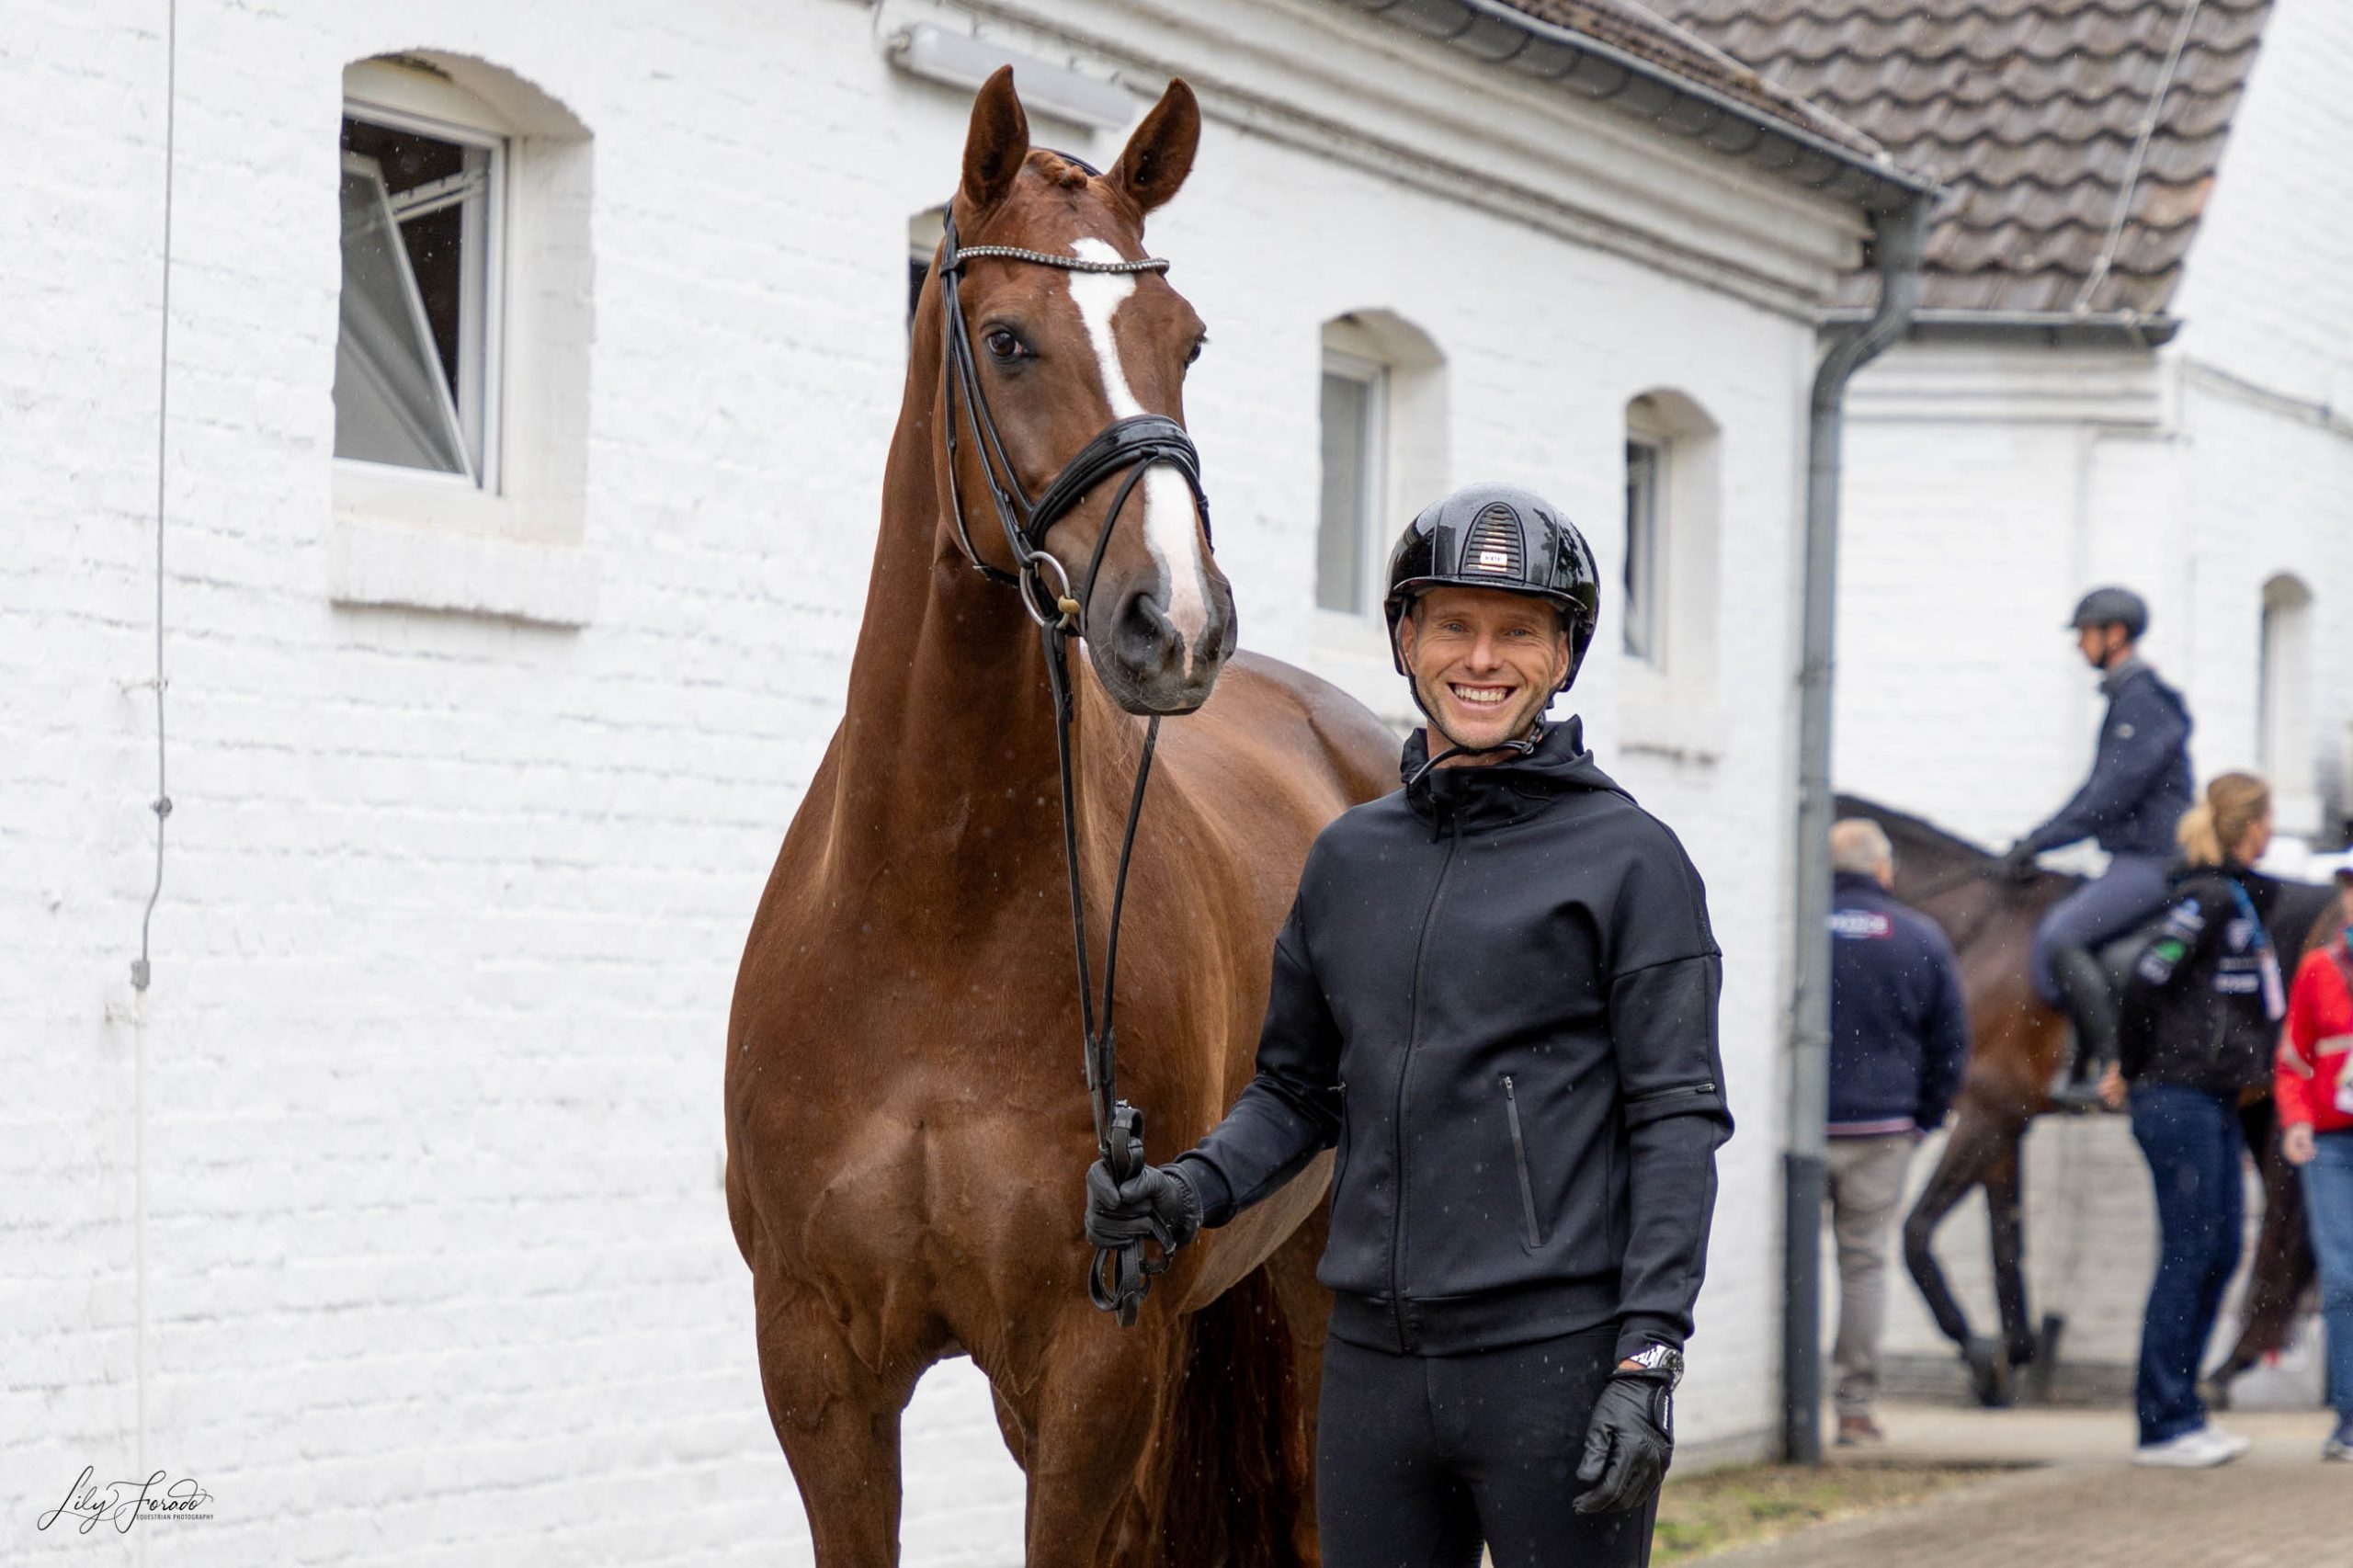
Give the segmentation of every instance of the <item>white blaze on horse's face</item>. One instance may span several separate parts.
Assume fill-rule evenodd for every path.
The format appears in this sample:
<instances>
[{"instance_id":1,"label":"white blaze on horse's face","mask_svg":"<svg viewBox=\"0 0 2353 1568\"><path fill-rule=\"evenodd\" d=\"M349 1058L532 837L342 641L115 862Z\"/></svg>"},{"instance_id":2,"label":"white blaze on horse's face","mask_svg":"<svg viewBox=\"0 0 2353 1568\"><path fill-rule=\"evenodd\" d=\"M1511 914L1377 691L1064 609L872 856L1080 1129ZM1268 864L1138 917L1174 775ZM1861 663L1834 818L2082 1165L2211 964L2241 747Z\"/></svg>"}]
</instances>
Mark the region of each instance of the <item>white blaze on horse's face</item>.
<instances>
[{"instance_id":1,"label":"white blaze on horse's face","mask_svg":"<svg viewBox=\"0 0 2353 1568\"><path fill-rule=\"evenodd\" d=\"M1140 485L1142 538L1166 585L1165 615L1184 641L1188 665L1197 664L1209 618L1208 585L1192 493L1181 475L1165 464L1148 469ZM1068 290L1078 309L1098 358L1105 391L1114 420L1145 414L1129 386L1112 322L1120 306L1135 292L1137 282L1134 274L1072 272L1066 275ZM1125 260L1112 245L1100 238L1086 237L1074 241L1073 249L1081 258L1093 261Z\"/></svg>"}]
</instances>

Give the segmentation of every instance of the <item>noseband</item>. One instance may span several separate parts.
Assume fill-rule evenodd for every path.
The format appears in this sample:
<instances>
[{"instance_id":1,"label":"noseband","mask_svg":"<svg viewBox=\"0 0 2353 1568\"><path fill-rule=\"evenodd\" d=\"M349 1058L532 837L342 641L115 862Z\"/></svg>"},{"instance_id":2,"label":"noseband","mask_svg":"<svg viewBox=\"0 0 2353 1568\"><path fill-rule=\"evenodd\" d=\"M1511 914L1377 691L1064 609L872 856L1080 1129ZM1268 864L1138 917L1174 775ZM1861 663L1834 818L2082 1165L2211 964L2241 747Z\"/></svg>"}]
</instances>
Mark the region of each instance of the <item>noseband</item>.
<instances>
[{"instance_id":1,"label":"noseband","mask_svg":"<svg viewBox=\"0 0 2353 1568\"><path fill-rule=\"evenodd\" d=\"M1114 420L1076 453L1032 502L1006 453L982 388L960 297L961 271L970 259L991 257L1090 273L1165 272L1164 259L1096 261L1005 245L960 246L951 202L938 268L944 317L943 391L949 495L960 548L971 565L993 580L1016 586L1039 630L1054 704L1063 833L1085 1046L1084 1067L1099 1153L1117 1182L1127 1182L1143 1167L1143 1113L1116 1094L1115 979L1124 890L1157 738L1159 716L1148 722L1113 884L1099 1011L1092 981L1077 841L1071 734L1074 708L1068 662L1068 640L1082 633L1106 549L1130 496L1150 467L1165 463L1178 470L1191 492L1207 541L1210 517L1196 448L1183 426L1166 415L1142 415ZM991 497L1017 568L1009 573L980 559L969 531L956 474L960 403L973 429ZM1169 1266L1165 1234L1160 1257L1146 1258L1140 1244L1097 1249L1087 1278L1090 1301L1131 1325L1152 1278ZM1047 532L1096 487L1115 475L1121 475L1076 597L1065 569L1044 547Z\"/></svg>"}]
</instances>

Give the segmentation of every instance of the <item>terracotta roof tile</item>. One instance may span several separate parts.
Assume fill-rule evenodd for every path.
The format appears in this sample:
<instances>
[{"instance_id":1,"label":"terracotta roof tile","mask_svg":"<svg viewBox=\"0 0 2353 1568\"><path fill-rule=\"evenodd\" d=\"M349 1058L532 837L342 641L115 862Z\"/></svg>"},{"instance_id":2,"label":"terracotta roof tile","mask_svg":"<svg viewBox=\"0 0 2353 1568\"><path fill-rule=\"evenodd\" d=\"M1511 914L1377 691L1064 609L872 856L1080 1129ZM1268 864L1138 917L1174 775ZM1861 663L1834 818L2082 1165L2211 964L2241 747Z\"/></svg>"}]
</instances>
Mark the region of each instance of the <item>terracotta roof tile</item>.
<instances>
[{"instance_id":1,"label":"terracotta roof tile","mask_svg":"<svg viewBox=\"0 0 2353 1568\"><path fill-rule=\"evenodd\" d=\"M1703 33L1682 26L1667 14L1668 7L1630 0L1500 0L1509 8L1621 50L1779 121L1865 158L1883 157L1885 150L1869 135L1763 75Z\"/></svg>"},{"instance_id":2,"label":"terracotta roof tile","mask_svg":"<svg viewBox=\"0 0 2353 1568\"><path fill-rule=\"evenodd\" d=\"M1888 148L1901 166L1934 176L1951 188L1929 237L1922 305L1938 310L2068 310L2164 312L2175 292L2270 10L2270 0L2198 0L2177 62L2166 72L2189 0L1647 0L1654 10ZM1868 303L1875 290L1859 276L1841 287L1845 303ZM2161 101L2145 150L2134 154L2154 98Z\"/></svg>"}]
</instances>

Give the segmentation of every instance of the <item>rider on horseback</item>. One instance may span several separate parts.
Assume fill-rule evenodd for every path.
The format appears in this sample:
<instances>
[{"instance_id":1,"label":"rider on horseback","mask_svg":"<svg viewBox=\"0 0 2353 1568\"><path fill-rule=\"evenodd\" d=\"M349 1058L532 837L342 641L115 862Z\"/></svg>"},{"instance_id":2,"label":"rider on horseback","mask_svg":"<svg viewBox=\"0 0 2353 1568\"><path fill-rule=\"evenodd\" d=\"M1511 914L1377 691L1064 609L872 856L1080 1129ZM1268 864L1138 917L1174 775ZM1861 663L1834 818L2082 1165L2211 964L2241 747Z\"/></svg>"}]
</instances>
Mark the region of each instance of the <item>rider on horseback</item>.
<instances>
[{"instance_id":1,"label":"rider on horseback","mask_svg":"<svg viewBox=\"0 0 2353 1568\"><path fill-rule=\"evenodd\" d=\"M2159 909L2166 899L2176 825L2193 800L2193 779L2186 744L2192 725L2183 699L2140 657L2136 647L2150 620L2146 603L2131 590L2112 586L2095 589L2081 599L2070 622L2085 659L2103 673L2099 687L2109 699L2090 778L2057 813L2013 844L2003 858L2004 869L2016 878L2029 876L2037 855L2091 836L2111 857L2104 872L2053 905L2038 926L2031 950L2031 976L2036 992L2049 1004L2065 1008L2075 1023L2075 1052L2051 1097L2068 1108L2089 1108L2098 1104L2097 1080L2117 1055L2117 1002L2096 952L2100 945L2130 931Z\"/></svg>"},{"instance_id":2,"label":"rider on horseback","mask_svg":"<svg viewBox=\"0 0 2353 1568\"><path fill-rule=\"evenodd\" d=\"M1404 748L1404 789L1344 813L1318 837L1278 943L1255 1080L1199 1147L1120 1183L1102 1161L1088 1173L1087 1235L1099 1247L1152 1238L1175 1246L1276 1192L1324 1148L1338 1147L1322 1280L1334 1290L1319 1431L1318 1513L1329 1568L1429 1559L1483 1536L1500 1562L1600 1568L1647 1561L1651 1504L1672 1448L1667 1408L1702 1271L1714 1187L1713 1153L1730 1131L1715 1036L1720 966L1699 881L1676 837L1597 767L1575 719L1548 726L1546 706L1571 684L1596 630L1601 578L1583 538L1535 494L1487 483L1460 491L1418 516L1392 554L1387 608L1395 660L1429 722Z\"/></svg>"}]
</instances>

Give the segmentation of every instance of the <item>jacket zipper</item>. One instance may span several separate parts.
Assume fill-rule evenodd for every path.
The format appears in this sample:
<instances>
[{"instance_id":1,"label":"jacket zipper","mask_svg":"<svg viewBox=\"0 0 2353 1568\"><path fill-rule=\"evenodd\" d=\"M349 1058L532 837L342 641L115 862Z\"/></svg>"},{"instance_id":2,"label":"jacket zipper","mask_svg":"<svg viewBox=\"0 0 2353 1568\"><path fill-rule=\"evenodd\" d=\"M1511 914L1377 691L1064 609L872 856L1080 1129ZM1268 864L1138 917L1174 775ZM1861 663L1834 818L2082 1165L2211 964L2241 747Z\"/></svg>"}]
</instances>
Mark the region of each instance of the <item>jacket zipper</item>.
<instances>
[{"instance_id":1,"label":"jacket zipper","mask_svg":"<svg viewBox=\"0 0 2353 1568\"><path fill-rule=\"evenodd\" d=\"M1715 1095L1719 1087L1712 1082L1702 1082L1695 1085L1677 1085L1627 1096L1623 1104L1630 1108L1679 1096Z\"/></svg>"},{"instance_id":2,"label":"jacket zipper","mask_svg":"<svg viewBox=\"0 0 2353 1568\"><path fill-rule=\"evenodd\" d=\"M1454 821L1448 850L1426 908L1418 935L1409 1011L1409 1036L1398 1074L1392 1114L1392 1132L1398 1190L1392 1215L1392 1312L1401 1347L1409 1348L1403 1308L1404 1250L1410 1189L1404 1127L1406 1088L1419 1032L1420 1005L1429 931L1462 840L1459 818Z\"/></svg>"},{"instance_id":3,"label":"jacket zipper","mask_svg":"<svg viewBox=\"0 0 2353 1568\"><path fill-rule=\"evenodd\" d=\"M1522 1206L1528 1244L1531 1250L1540 1249L1542 1243L1534 1200L1521 1120L1518 1108L1513 1076L1507 1074L1501 1077Z\"/></svg>"}]
</instances>

